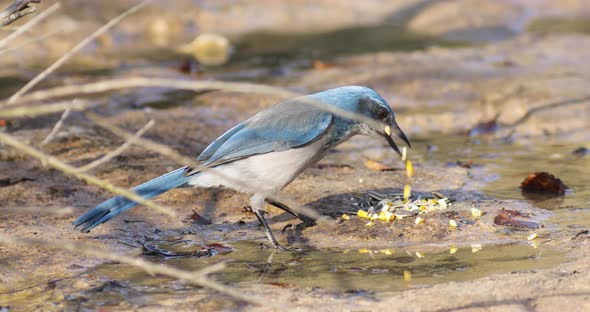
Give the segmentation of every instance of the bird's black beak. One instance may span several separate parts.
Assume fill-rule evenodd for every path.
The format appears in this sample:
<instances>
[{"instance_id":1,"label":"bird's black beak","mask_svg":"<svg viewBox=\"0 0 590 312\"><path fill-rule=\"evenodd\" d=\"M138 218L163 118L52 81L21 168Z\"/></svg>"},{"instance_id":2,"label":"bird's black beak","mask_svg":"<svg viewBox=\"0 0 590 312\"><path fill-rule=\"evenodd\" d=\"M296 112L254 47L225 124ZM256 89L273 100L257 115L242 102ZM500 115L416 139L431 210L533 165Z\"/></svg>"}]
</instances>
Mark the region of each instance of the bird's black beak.
<instances>
[{"instance_id":1,"label":"bird's black beak","mask_svg":"<svg viewBox=\"0 0 590 312\"><path fill-rule=\"evenodd\" d=\"M401 129L398 125L395 120L393 120L390 125L385 125L384 130L382 134L386 139L389 144L395 152L396 151L400 156L402 155L399 149L394 141L391 136L392 133L394 133L400 138L407 144L407 146L411 148L411 145L409 140Z\"/></svg>"}]
</instances>

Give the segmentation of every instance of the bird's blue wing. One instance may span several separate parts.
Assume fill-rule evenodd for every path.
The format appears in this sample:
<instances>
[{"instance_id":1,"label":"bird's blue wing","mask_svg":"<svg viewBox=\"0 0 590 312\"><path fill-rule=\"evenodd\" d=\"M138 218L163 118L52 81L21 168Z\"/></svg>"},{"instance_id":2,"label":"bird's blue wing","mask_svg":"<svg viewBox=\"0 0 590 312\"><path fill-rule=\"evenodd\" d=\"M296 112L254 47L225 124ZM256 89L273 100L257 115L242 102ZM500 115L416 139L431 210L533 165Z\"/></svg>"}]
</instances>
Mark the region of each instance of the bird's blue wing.
<instances>
[{"instance_id":1,"label":"bird's blue wing","mask_svg":"<svg viewBox=\"0 0 590 312\"><path fill-rule=\"evenodd\" d=\"M214 166L240 159L253 155L285 150L300 147L310 143L321 136L329 127L332 121L332 114L300 101L294 99L279 103L267 109L229 130L206 148L197 159L205 166Z\"/></svg>"}]
</instances>

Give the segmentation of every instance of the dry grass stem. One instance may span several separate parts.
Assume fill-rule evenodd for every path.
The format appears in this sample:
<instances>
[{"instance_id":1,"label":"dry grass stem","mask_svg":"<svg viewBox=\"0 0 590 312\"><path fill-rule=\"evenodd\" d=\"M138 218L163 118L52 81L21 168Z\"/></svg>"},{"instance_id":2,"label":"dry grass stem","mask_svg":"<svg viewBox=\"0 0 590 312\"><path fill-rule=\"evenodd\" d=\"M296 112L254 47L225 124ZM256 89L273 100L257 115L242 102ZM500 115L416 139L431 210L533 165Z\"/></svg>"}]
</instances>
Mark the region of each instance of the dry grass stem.
<instances>
[{"instance_id":1,"label":"dry grass stem","mask_svg":"<svg viewBox=\"0 0 590 312\"><path fill-rule=\"evenodd\" d=\"M9 52L17 50L32 43L42 41L63 31L63 29L58 29L46 33L40 36L23 42L17 45L12 45L10 48L0 49L0 55Z\"/></svg>"},{"instance_id":2,"label":"dry grass stem","mask_svg":"<svg viewBox=\"0 0 590 312\"><path fill-rule=\"evenodd\" d=\"M233 82L207 81L196 81L176 79L155 78L141 77L118 79L108 80L87 84L66 86L34 92L16 101L11 98L7 103L0 104L0 107L17 104L21 102L40 101L55 98L85 94L93 94L116 90L145 87L155 87L188 90L196 92L210 90L220 90L245 93L257 93L275 95L286 99L301 96L302 94L289 91L285 89L258 84ZM334 114L342 117L363 122L376 129L380 129L385 125L380 122L374 120L364 115L341 109L332 105L327 104L317 100L308 99L302 101L317 108Z\"/></svg>"},{"instance_id":3,"label":"dry grass stem","mask_svg":"<svg viewBox=\"0 0 590 312\"><path fill-rule=\"evenodd\" d=\"M17 29L17 30L6 37L0 40L0 48L4 47L11 41L27 31L32 28L41 21L46 18L60 8L61 4L59 3L55 3L47 9L39 14Z\"/></svg>"},{"instance_id":4,"label":"dry grass stem","mask_svg":"<svg viewBox=\"0 0 590 312\"><path fill-rule=\"evenodd\" d=\"M91 102L84 100L79 100L73 103L70 99L66 101L61 101L43 105L33 106L21 106L12 108L4 109L0 109L0 118L12 118L33 117L55 113L66 111L64 110L79 111L84 110L91 106L92 106Z\"/></svg>"},{"instance_id":5,"label":"dry grass stem","mask_svg":"<svg viewBox=\"0 0 590 312\"><path fill-rule=\"evenodd\" d=\"M89 184L94 185L122 196L167 215L171 217L176 217L176 213L171 209L147 200L127 189L121 188L114 185L107 181L103 180L91 175L79 172L78 169L61 161L55 157L48 155L22 142L17 138L5 133L0 132L0 142L4 143L28 155L38 159L45 165L53 167L67 174L82 180Z\"/></svg>"},{"instance_id":6,"label":"dry grass stem","mask_svg":"<svg viewBox=\"0 0 590 312\"><path fill-rule=\"evenodd\" d=\"M131 137L126 140L121 146L100 158L78 169L79 172L85 172L93 169L107 162L120 154L136 142L139 137L140 137L151 128L155 124L154 120L150 120L146 125L139 130Z\"/></svg>"},{"instance_id":7,"label":"dry grass stem","mask_svg":"<svg viewBox=\"0 0 590 312\"><path fill-rule=\"evenodd\" d=\"M63 64L76 53L92 41L107 31L126 17L131 14L137 11L147 4L150 0L144 0L113 19L80 42L74 47L63 55L55 62L42 72L39 74L13 95L8 101L9 103L15 101L25 93L27 92Z\"/></svg>"},{"instance_id":8,"label":"dry grass stem","mask_svg":"<svg viewBox=\"0 0 590 312\"><path fill-rule=\"evenodd\" d=\"M241 292L212 280L208 278L209 274L217 272L225 268L225 263L221 262L198 271L192 272L179 269L163 264L156 264L138 257L119 255L114 251L85 244L75 243L63 240L58 241L25 239L17 238L2 234L0 234L0 241L6 243L13 244L38 246L53 249L67 250L75 254L83 254L88 256L122 263L139 268L152 275L160 274L178 279L187 281L195 285L212 289L232 297L239 300L260 305L269 305L261 299L251 295L247 295Z\"/></svg>"},{"instance_id":9,"label":"dry grass stem","mask_svg":"<svg viewBox=\"0 0 590 312\"><path fill-rule=\"evenodd\" d=\"M69 115L71 111L71 108L66 108L66 109L58 121L54 126L50 132L46 137L39 145L39 147L42 147L49 143L55 136L59 130L62 126L65 120Z\"/></svg>"}]
</instances>

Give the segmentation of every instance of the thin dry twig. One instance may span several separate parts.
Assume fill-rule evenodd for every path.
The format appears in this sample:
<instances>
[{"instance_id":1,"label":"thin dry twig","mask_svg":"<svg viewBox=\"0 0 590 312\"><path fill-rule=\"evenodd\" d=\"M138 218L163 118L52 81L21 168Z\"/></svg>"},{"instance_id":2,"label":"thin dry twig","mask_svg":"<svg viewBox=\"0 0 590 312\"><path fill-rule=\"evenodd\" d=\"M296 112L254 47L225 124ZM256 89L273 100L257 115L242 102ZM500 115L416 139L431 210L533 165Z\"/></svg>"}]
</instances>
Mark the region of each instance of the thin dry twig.
<instances>
[{"instance_id":1,"label":"thin dry twig","mask_svg":"<svg viewBox=\"0 0 590 312\"><path fill-rule=\"evenodd\" d=\"M535 107L527 110L525 114L515 121L509 124L503 124L500 126L507 128L514 128L522 124L535 114L544 111L562 107L572 105L581 104L590 101L590 94L581 98L569 99L540 106Z\"/></svg>"},{"instance_id":2,"label":"thin dry twig","mask_svg":"<svg viewBox=\"0 0 590 312\"><path fill-rule=\"evenodd\" d=\"M154 120L150 120L146 125L139 130L131 137L124 142L121 146L100 158L78 169L79 172L85 172L93 169L107 162L120 154L136 142L139 137L140 137L151 128L155 124Z\"/></svg>"},{"instance_id":3,"label":"thin dry twig","mask_svg":"<svg viewBox=\"0 0 590 312\"><path fill-rule=\"evenodd\" d=\"M150 274L160 274L187 281L198 286L209 288L232 297L239 300L260 305L268 306L268 302L251 295L247 295L241 292L212 280L207 275L223 270L226 266L223 261L198 271L192 272L179 269L163 264L156 264L138 257L119 255L114 251L99 247L62 240L58 241L25 239L12 237L4 234L0 234L0 241L5 243L16 244L40 246L52 249L60 249L69 251L76 254L81 254L106 260L115 261L139 268Z\"/></svg>"},{"instance_id":4,"label":"thin dry twig","mask_svg":"<svg viewBox=\"0 0 590 312\"><path fill-rule=\"evenodd\" d=\"M218 176L223 179L230 181L237 184L241 184L244 183L214 170L209 170L209 167L205 166L190 157L187 157L179 153L165 145L143 138L137 137L135 143L148 150L156 152L182 165L194 168L200 167L201 172L208 170L208 172ZM104 119L92 113L87 113L86 116L95 123L105 129L127 140L130 140L135 136L111 124ZM323 216L314 210L303 206L292 204L290 200L277 195L272 197L278 201L289 202L289 207L297 212L314 219L319 222L329 222L330 218Z\"/></svg>"},{"instance_id":5,"label":"thin dry twig","mask_svg":"<svg viewBox=\"0 0 590 312\"><path fill-rule=\"evenodd\" d=\"M29 21L25 24L20 27L14 32L8 36L0 40L0 48L4 47L11 41L27 31L46 18L60 8L60 3L55 3L47 9L36 16Z\"/></svg>"},{"instance_id":6,"label":"thin dry twig","mask_svg":"<svg viewBox=\"0 0 590 312\"><path fill-rule=\"evenodd\" d=\"M61 161L57 158L46 154L22 142L14 136L0 132L0 142L4 143L28 155L38 159L44 164L55 168L67 174L82 180L89 184L94 185L117 194L144 205L171 217L176 217L176 213L171 209L147 200L136 194L130 190L118 187L109 182L88 174L78 172L78 168L72 166Z\"/></svg>"},{"instance_id":7,"label":"thin dry twig","mask_svg":"<svg viewBox=\"0 0 590 312\"><path fill-rule=\"evenodd\" d=\"M71 108L66 108L59 120L56 123L50 132L46 137L39 145L39 147L42 147L51 142L59 130L62 126L65 120L69 115L71 111ZM76 101L75 99L74 102Z\"/></svg>"},{"instance_id":8,"label":"thin dry twig","mask_svg":"<svg viewBox=\"0 0 590 312\"><path fill-rule=\"evenodd\" d=\"M63 64L76 53L89 43L107 31L126 17L131 14L137 11L147 4L151 0L145 0L132 7L120 15L116 17L87 37L70 50L63 55L45 70L39 74L18 91L8 100L9 103L14 101L32 88Z\"/></svg>"}]
</instances>

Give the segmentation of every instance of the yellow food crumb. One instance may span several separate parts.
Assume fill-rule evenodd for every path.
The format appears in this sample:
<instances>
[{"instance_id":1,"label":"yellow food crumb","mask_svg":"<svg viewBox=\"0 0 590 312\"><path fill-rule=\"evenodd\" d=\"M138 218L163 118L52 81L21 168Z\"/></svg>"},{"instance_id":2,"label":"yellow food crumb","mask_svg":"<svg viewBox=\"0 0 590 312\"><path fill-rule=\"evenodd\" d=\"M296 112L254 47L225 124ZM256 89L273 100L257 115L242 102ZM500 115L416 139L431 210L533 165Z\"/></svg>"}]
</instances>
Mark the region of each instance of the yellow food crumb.
<instances>
[{"instance_id":1,"label":"yellow food crumb","mask_svg":"<svg viewBox=\"0 0 590 312\"><path fill-rule=\"evenodd\" d=\"M420 224L424 222L424 218L420 217L417 217L415 221L415 224Z\"/></svg>"},{"instance_id":2,"label":"yellow food crumb","mask_svg":"<svg viewBox=\"0 0 590 312\"><path fill-rule=\"evenodd\" d=\"M340 217L344 220L350 220L350 217L346 214L344 214Z\"/></svg>"},{"instance_id":3,"label":"yellow food crumb","mask_svg":"<svg viewBox=\"0 0 590 312\"><path fill-rule=\"evenodd\" d=\"M537 233L533 233L526 239L530 241L535 239L538 238L538 234Z\"/></svg>"},{"instance_id":4,"label":"yellow food crumb","mask_svg":"<svg viewBox=\"0 0 590 312\"><path fill-rule=\"evenodd\" d=\"M369 218L367 211L365 211L361 209L359 211L358 209L357 215L358 217L363 218Z\"/></svg>"},{"instance_id":5,"label":"yellow food crumb","mask_svg":"<svg viewBox=\"0 0 590 312\"><path fill-rule=\"evenodd\" d=\"M458 250L459 249L455 247L451 247L449 251L450 254L453 254L457 252Z\"/></svg>"},{"instance_id":6,"label":"yellow food crumb","mask_svg":"<svg viewBox=\"0 0 590 312\"><path fill-rule=\"evenodd\" d=\"M483 214L484 213L480 210L476 208L471 208L471 213L472 217L477 218L481 217Z\"/></svg>"},{"instance_id":7,"label":"yellow food crumb","mask_svg":"<svg viewBox=\"0 0 590 312\"><path fill-rule=\"evenodd\" d=\"M375 213L374 213L370 216L370 220L375 220L379 219L379 214Z\"/></svg>"},{"instance_id":8,"label":"yellow food crumb","mask_svg":"<svg viewBox=\"0 0 590 312\"><path fill-rule=\"evenodd\" d=\"M346 254L350 252L350 251L351 250L347 249L343 251L343 254Z\"/></svg>"},{"instance_id":9,"label":"yellow food crumb","mask_svg":"<svg viewBox=\"0 0 590 312\"><path fill-rule=\"evenodd\" d=\"M404 280L407 281L411 281L412 277L412 275L410 271L406 270L405 269L403 273L404 277Z\"/></svg>"},{"instance_id":10,"label":"yellow food crumb","mask_svg":"<svg viewBox=\"0 0 590 312\"><path fill-rule=\"evenodd\" d=\"M367 249L359 249L358 252L361 253L368 253L371 251Z\"/></svg>"},{"instance_id":11,"label":"yellow food crumb","mask_svg":"<svg viewBox=\"0 0 590 312\"><path fill-rule=\"evenodd\" d=\"M413 166L411 161L409 160L407 160L406 165L406 173L408 177L408 178L412 178L414 174Z\"/></svg>"},{"instance_id":12,"label":"yellow food crumb","mask_svg":"<svg viewBox=\"0 0 590 312\"><path fill-rule=\"evenodd\" d=\"M382 252L380 253L387 255L391 255L394 253L389 249L383 249L379 251Z\"/></svg>"},{"instance_id":13,"label":"yellow food crumb","mask_svg":"<svg viewBox=\"0 0 590 312\"><path fill-rule=\"evenodd\" d=\"M420 208L420 211L426 211L427 210L426 206L420 206L419 210Z\"/></svg>"},{"instance_id":14,"label":"yellow food crumb","mask_svg":"<svg viewBox=\"0 0 590 312\"><path fill-rule=\"evenodd\" d=\"M403 203L406 204L411 195L411 186L409 184L405 184L407 185L404 185L403 196L405 202Z\"/></svg>"},{"instance_id":15,"label":"yellow food crumb","mask_svg":"<svg viewBox=\"0 0 590 312\"><path fill-rule=\"evenodd\" d=\"M481 244L473 244L471 245L472 249L472 253L475 253L479 251L483 248Z\"/></svg>"},{"instance_id":16,"label":"yellow food crumb","mask_svg":"<svg viewBox=\"0 0 590 312\"><path fill-rule=\"evenodd\" d=\"M449 225L452 227L456 227L458 226L455 220L451 219L450 221L449 219Z\"/></svg>"},{"instance_id":17,"label":"yellow food crumb","mask_svg":"<svg viewBox=\"0 0 590 312\"><path fill-rule=\"evenodd\" d=\"M422 253L417 251L416 253L415 251L416 256L419 258L423 258L424 256Z\"/></svg>"},{"instance_id":18,"label":"yellow food crumb","mask_svg":"<svg viewBox=\"0 0 590 312\"><path fill-rule=\"evenodd\" d=\"M388 221L394 221L396 218L395 214L388 212Z\"/></svg>"},{"instance_id":19,"label":"yellow food crumb","mask_svg":"<svg viewBox=\"0 0 590 312\"><path fill-rule=\"evenodd\" d=\"M365 226L370 227L371 227L375 224L374 223L373 221L369 221L369 222L365 224Z\"/></svg>"}]
</instances>

